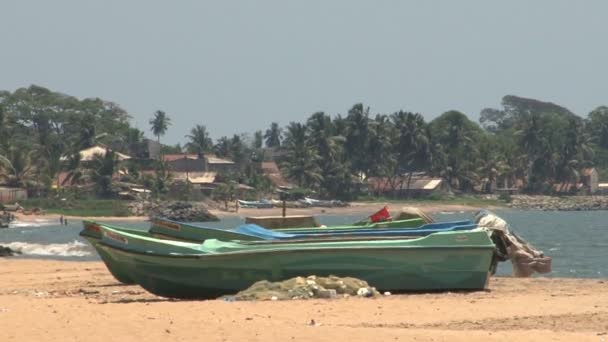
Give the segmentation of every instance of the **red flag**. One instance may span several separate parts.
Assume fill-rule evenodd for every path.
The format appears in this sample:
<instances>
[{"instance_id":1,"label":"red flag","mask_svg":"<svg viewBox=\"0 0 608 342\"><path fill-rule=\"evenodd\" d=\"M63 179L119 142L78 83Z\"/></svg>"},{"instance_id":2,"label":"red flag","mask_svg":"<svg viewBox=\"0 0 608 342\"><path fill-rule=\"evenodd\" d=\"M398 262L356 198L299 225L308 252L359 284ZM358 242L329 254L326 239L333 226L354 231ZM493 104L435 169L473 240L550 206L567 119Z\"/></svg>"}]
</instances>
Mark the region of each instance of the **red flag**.
<instances>
[{"instance_id":1,"label":"red flag","mask_svg":"<svg viewBox=\"0 0 608 342\"><path fill-rule=\"evenodd\" d=\"M390 214L386 206L385 207L372 215L370 217L371 222L378 222L390 220L391 218Z\"/></svg>"}]
</instances>

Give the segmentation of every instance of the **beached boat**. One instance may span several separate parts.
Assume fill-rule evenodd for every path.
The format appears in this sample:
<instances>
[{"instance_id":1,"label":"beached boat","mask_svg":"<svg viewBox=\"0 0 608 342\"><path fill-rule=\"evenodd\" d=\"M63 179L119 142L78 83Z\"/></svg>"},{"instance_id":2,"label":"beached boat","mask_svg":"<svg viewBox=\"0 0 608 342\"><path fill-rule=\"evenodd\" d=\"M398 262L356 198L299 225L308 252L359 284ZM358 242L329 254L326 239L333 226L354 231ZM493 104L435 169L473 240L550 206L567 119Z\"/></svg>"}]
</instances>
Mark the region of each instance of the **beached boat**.
<instances>
[{"instance_id":1,"label":"beached boat","mask_svg":"<svg viewBox=\"0 0 608 342\"><path fill-rule=\"evenodd\" d=\"M319 200L307 197L302 198L304 199L299 199L298 202L308 207L323 207L327 208L338 207L343 207L347 205L348 204L344 202L339 200Z\"/></svg>"},{"instance_id":2,"label":"beached boat","mask_svg":"<svg viewBox=\"0 0 608 342\"><path fill-rule=\"evenodd\" d=\"M84 220L83 223L83 230L78 234L87 240L96 251L114 278L120 282L127 284L134 284L135 282L131 278L128 272L121 268L120 265L114 265L111 261L111 257L103 250L99 248L99 244L102 238L102 231L99 223ZM105 225L107 227L134 235L146 237L152 237L149 233L145 231L113 226Z\"/></svg>"},{"instance_id":3,"label":"beached boat","mask_svg":"<svg viewBox=\"0 0 608 342\"><path fill-rule=\"evenodd\" d=\"M358 237L401 236L414 236L427 235L433 232L452 228L464 230L475 228L471 221L459 221L427 224L421 225L421 219L402 220L403 228L368 228L364 226L347 226L320 228L290 229L280 231L266 229L253 224L243 225L231 230L214 228L157 218L151 222L150 234L160 238L170 238L188 241L204 241L208 239L216 239L224 241L239 240L245 241L256 240L291 240L321 238Z\"/></svg>"},{"instance_id":4,"label":"beached boat","mask_svg":"<svg viewBox=\"0 0 608 342\"><path fill-rule=\"evenodd\" d=\"M238 200L239 207L244 208L256 208L260 209L269 208L273 208L273 202L266 200L263 199L259 201L252 201Z\"/></svg>"},{"instance_id":5,"label":"beached boat","mask_svg":"<svg viewBox=\"0 0 608 342\"><path fill-rule=\"evenodd\" d=\"M486 288L494 247L486 231L478 229L452 232L441 232L414 239L357 241L289 243L245 243L208 240L201 244L196 244L151 238L102 227L103 235L99 247L110 256L110 263L127 271L135 282L150 292L164 297L185 298L211 298L239 291L260 280L278 281L297 276L315 275L320 276L349 276L362 279L381 290L398 291L418 291L458 289L475 290Z\"/></svg>"},{"instance_id":6,"label":"beached boat","mask_svg":"<svg viewBox=\"0 0 608 342\"><path fill-rule=\"evenodd\" d=\"M294 243L311 241L311 239L329 241L342 240L387 239L395 239L427 235L437 231L472 229L476 227L469 221L461 221L424 225L417 229L401 230L380 229L368 230L358 229L354 231L327 231L323 234L317 234L324 231L317 229L313 230L314 234L287 234L270 230L254 225L244 225L233 230L229 230L177 223L169 220L162 220L165 228L170 227L168 231L161 234L155 232L151 233L146 231L120 227L88 221L83 221L83 229L79 234L88 241L97 252L112 274L118 281L128 284L134 283L130 275L119 267L112 268L108 263L109 255L99 248L99 243L102 237L101 228L103 226L113 230L143 237L154 237L176 241L200 243L208 239L218 239L226 241L236 240L247 241L272 241L289 240Z\"/></svg>"}]
</instances>

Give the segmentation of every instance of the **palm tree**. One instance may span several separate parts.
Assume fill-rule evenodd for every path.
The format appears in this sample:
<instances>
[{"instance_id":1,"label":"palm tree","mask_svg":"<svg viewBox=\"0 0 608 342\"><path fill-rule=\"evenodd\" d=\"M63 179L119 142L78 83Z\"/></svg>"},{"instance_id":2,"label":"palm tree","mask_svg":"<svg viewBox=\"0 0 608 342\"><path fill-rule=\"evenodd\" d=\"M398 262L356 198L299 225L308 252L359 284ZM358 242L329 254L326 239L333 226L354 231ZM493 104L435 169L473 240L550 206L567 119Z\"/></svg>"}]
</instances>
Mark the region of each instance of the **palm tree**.
<instances>
[{"instance_id":1,"label":"palm tree","mask_svg":"<svg viewBox=\"0 0 608 342\"><path fill-rule=\"evenodd\" d=\"M163 194L166 194L169 190L169 184L170 186L172 176L169 170L169 167L166 161L161 159L156 162L155 173L154 177L152 181L152 186L154 195L158 198Z\"/></svg>"},{"instance_id":2,"label":"palm tree","mask_svg":"<svg viewBox=\"0 0 608 342\"><path fill-rule=\"evenodd\" d=\"M61 184L57 184L62 186L67 184L74 185L80 184L84 181L85 175L85 171L81 162L81 157L80 153L74 153L69 156L66 164L64 170L67 170L67 175Z\"/></svg>"},{"instance_id":3,"label":"palm tree","mask_svg":"<svg viewBox=\"0 0 608 342\"><path fill-rule=\"evenodd\" d=\"M291 122L287 129L286 137L284 141L284 147L287 151L285 161L283 165L288 177L296 181L299 186L316 187L322 179L317 161L319 157L314 147L310 145L306 134L307 128L300 123Z\"/></svg>"},{"instance_id":4,"label":"palm tree","mask_svg":"<svg viewBox=\"0 0 608 342\"><path fill-rule=\"evenodd\" d=\"M396 151L399 173L404 172L408 173L406 189L406 196L409 196L409 189L414 171L425 171L431 168L431 145L428 131L427 131L423 117L421 115L408 112L399 111L391 116L398 136L397 140Z\"/></svg>"},{"instance_id":5,"label":"palm tree","mask_svg":"<svg viewBox=\"0 0 608 342\"><path fill-rule=\"evenodd\" d=\"M308 143L316 152L318 156L317 161L321 177L319 190L323 196L325 192L332 197L344 192L341 190L350 187L350 173L344 159L344 146L345 138L339 135L335 135L331 117L322 112L317 112L310 117L307 122L308 138Z\"/></svg>"},{"instance_id":6,"label":"palm tree","mask_svg":"<svg viewBox=\"0 0 608 342\"><path fill-rule=\"evenodd\" d=\"M197 124L195 127L190 130L190 134L184 136L190 140L186 145L186 147L190 153L197 153L199 157L202 157L203 153L211 150L213 145L212 139L210 138L207 130L205 126Z\"/></svg>"},{"instance_id":7,"label":"palm tree","mask_svg":"<svg viewBox=\"0 0 608 342\"><path fill-rule=\"evenodd\" d=\"M345 146L346 152L350 157L353 174L362 174L365 178L371 168L367 151L369 140L369 107L365 107L360 103L354 105L349 111L346 119L346 139Z\"/></svg>"},{"instance_id":8,"label":"palm tree","mask_svg":"<svg viewBox=\"0 0 608 342\"><path fill-rule=\"evenodd\" d=\"M217 143L213 146L213 150L215 154L219 157L228 157L231 152L231 143L229 138L225 136L223 136L217 140Z\"/></svg>"},{"instance_id":9,"label":"palm tree","mask_svg":"<svg viewBox=\"0 0 608 342\"><path fill-rule=\"evenodd\" d=\"M34 159L31 152L27 152L22 149L13 148L9 150L7 155L0 155L0 179L3 179L3 182L10 186L19 187L29 187L36 183L37 176L36 163L36 159Z\"/></svg>"},{"instance_id":10,"label":"palm tree","mask_svg":"<svg viewBox=\"0 0 608 342\"><path fill-rule=\"evenodd\" d=\"M112 185L113 181L113 176L117 165L117 161L115 153L109 149L104 155L95 155L93 160L88 167L88 176L95 188L97 193L100 197L110 197L113 193Z\"/></svg>"},{"instance_id":11,"label":"palm tree","mask_svg":"<svg viewBox=\"0 0 608 342\"><path fill-rule=\"evenodd\" d=\"M281 146L282 134L282 130L276 122L273 122L268 130L267 129L264 135L266 146L270 148L279 147Z\"/></svg>"},{"instance_id":12,"label":"palm tree","mask_svg":"<svg viewBox=\"0 0 608 342\"><path fill-rule=\"evenodd\" d=\"M165 112L161 110L157 110L154 114L153 118L149 120L151 126L151 130L156 137L160 144L160 136L165 134L171 122L170 118L167 116Z\"/></svg>"}]
</instances>

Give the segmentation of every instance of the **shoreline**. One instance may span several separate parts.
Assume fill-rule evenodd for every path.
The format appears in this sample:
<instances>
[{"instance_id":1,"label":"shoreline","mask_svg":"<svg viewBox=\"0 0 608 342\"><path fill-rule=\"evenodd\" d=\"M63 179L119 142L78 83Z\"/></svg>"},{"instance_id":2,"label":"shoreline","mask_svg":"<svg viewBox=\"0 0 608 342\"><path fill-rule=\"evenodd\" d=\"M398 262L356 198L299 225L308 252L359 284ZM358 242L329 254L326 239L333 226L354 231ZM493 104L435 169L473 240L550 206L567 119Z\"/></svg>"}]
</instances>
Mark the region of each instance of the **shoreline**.
<instances>
[{"instance_id":1,"label":"shoreline","mask_svg":"<svg viewBox=\"0 0 608 342\"><path fill-rule=\"evenodd\" d=\"M468 205L425 202L405 202L352 202L349 206L345 207L324 208L320 207L298 208L287 208L287 215L308 215L312 216L325 215L359 215L364 218L386 206L393 215L397 215L403 207L416 207L428 213L447 212L476 211L481 207ZM209 209L209 212L221 218L227 217L270 216L278 216L282 215L282 208L275 207L266 209L244 208L239 208L238 212L234 211L227 211L216 209ZM142 222L150 220L148 216L90 216L62 215L69 220L75 220L124 221L140 221ZM16 220L23 222L35 222L39 220L55 221L59 222L60 214L52 214L48 213L36 215L32 214L28 215L21 213L14 213ZM495 209L503 207L491 206L487 206L483 208Z\"/></svg>"},{"instance_id":2,"label":"shoreline","mask_svg":"<svg viewBox=\"0 0 608 342\"><path fill-rule=\"evenodd\" d=\"M101 262L81 262L42 260L0 259L0 283L4 284L0 290L0 328L6 341L42 340L49 341L107 341L118 336L121 341L140 341L144 332L148 340L198 340L203 328L206 341L285 341L332 341L345 338L354 341L382 341L407 340L494 341L515 340L600 341L608 331L608 280L593 279L492 277L488 291L399 294L372 299L358 298L319 300L231 302L220 300L170 300L152 295L135 285L121 285L114 280Z\"/></svg>"}]
</instances>

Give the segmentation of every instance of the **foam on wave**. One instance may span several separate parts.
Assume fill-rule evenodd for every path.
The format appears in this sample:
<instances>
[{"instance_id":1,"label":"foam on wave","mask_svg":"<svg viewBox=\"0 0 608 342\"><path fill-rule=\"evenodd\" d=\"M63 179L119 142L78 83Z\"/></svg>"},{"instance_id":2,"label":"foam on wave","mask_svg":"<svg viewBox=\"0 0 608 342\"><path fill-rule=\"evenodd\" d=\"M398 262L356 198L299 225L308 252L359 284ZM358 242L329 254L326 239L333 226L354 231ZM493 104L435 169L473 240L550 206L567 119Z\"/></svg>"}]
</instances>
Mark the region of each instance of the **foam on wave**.
<instances>
[{"instance_id":1,"label":"foam on wave","mask_svg":"<svg viewBox=\"0 0 608 342\"><path fill-rule=\"evenodd\" d=\"M76 240L72 242L61 244L43 244L23 242L13 242L6 244L2 244L5 246L24 255L47 256L77 257L82 257L91 255L90 247L86 244Z\"/></svg>"}]
</instances>

